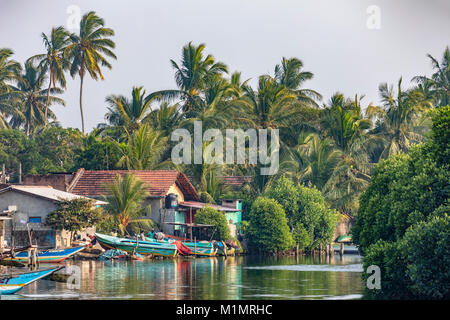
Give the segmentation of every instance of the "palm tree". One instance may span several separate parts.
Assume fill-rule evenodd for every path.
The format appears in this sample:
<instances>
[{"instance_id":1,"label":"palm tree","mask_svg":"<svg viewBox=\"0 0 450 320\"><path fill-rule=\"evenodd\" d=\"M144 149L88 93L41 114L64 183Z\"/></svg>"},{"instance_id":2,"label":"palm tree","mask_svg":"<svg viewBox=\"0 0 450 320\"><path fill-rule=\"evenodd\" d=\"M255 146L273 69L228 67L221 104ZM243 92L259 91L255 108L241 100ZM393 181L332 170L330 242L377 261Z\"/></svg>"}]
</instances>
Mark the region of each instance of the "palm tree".
<instances>
[{"instance_id":1,"label":"palm tree","mask_svg":"<svg viewBox=\"0 0 450 320\"><path fill-rule=\"evenodd\" d=\"M173 60L170 60L173 68L175 69L175 79L179 90L164 90L159 92L164 98L169 99L181 98L184 102L182 107L185 112L192 110L195 106L200 94L205 87L205 82L210 78L228 72L226 65L220 62L216 62L214 57L211 55L204 56L203 52L205 48L204 43L196 46L189 42L182 50L182 56L180 65Z\"/></svg>"},{"instance_id":2,"label":"palm tree","mask_svg":"<svg viewBox=\"0 0 450 320\"><path fill-rule=\"evenodd\" d=\"M11 49L5 48L1 48L0 51L0 89L4 88L7 84L7 82L14 81L20 73L22 69L20 63L16 61L11 59L13 52Z\"/></svg>"},{"instance_id":3,"label":"palm tree","mask_svg":"<svg viewBox=\"0 0 450 320\"><path fill-rule=\"evenodd\" d=\"M279 85L283 86L293 91L297 96L298 100L306 104L316 107L318 107L316 100L321 100L322 96L317 92L313 90L309 89L300 89L304 82L313 78L312 72L302 71L303 63L300 59L294 58L286 59L288 58L283 57L281 63L276 65L274 70L275 78Z\"/></svg>"},{"instance_id":4,"label":"palm tree","mask_svg":"<svg viewBox=\"0 0 450 320\"><path fill-rule=\"evenodd\" d=\"M297 183L310 183L314 185L321 191L331 176L342 155L342 151L335 147L332 140L328 138L322 139L318 133L300 133L297 146L292 149L290 159L283 162L282 166L286 168L288 173L292 176Z\"/></svg>"},{"instance_id":5,"label":"palm tree","mask_svg":"<svg viewBox=\"0 0 450 320\"><path fill-rule=\"evenodd\" d=\"M109 37L114 36L114 30L104 27L104 20L98 16L92 11L84 14L80 22L80 30L79 35L71 34L70 39L71 43L67 46L64 52L70 61L70 73L73 78L78 73L80 80L80 109L82 124L82 132L85 133L85 129L83 107L82 99L83 93L83 81L87 71L93 80L97 80L99 76L101 80L104 79L100 66L103 66L109 69L113 68L106 57L116 59L116 56L111 49L115 49L115 43Z\"/></svg>"},{"instance_id":6,"label":"palm tree","mask_svg":"<svg viewBox=\"0 0 450 320\"><path fill-rule=\"evenodd\" d=\"M126 165L127 169L138 170L151 170L156 168L160 163L161 157L167 147L168 137L164 137L158 132L150 127L146 124L144 124L136 131L128 137L128 142L121 158L118 163L119 166Z\"/></svg>"},{"instance_id":7,"label":"palm tree","mask_svg":"<svg viewBox=\"0 0 450 320\"><path fill-rule=\"evenodd\" d=\"M10 122L13 127L25 127L25 131L27 136L36 128L45 124L45 111L46 101L48 100L50 105L54 103L65 105L65 103L63 99L48 94L48 89L43 89L46 78L46 74L32 64L30 60L25 63L25 71L17 80L18 84L14 91L14 100L17 107L17 113L13 115ZM63 93L61 89L57 87L50 89L50 93L55 94ZM55 115L49 109L49 118L55 119Z\"/></svg>"},{"instance_id":8,"label":"palm tree","mask_svg":"<svg viewBox=\"0 0 450 320\"><path fill-rule=\"evenodd\" d=\"M139 127L141 123L149 114L151 110L151 105L152 101L159 98L153 94L146 96L143 87L133 87L131 94L131 100L121 95L111 95L106 98L106 102L109 104L108 111L105 117L108 120L109 124L124 130L127 134L132 135Z\"/></svg>"},{"instance_id":9,"label":"palm tree","mask_svg":"<svg viewBox=\"0 0 450 320\"><path fill-rule=\"evenodd\" d=\"M65 70L68 66L68 62L64 55L64 49L69 43L69 33L61 26L56 28L52 28L50 36L48 36L44 33L41 34L46 50L46 53L33 56L28 60L33 61L38 61L39 63L38 67L42 70L48 70L49 75L49 79L47 95L47 99L45 107L45 112L44 116L45 120L45 125L47 125L47 121L48 108L50 101L50 89L52 85L55 90L57 82L61 88L65 88L66 84L66 80L64 74Z\"/></svg>"},{"instance_id":10,"label":"palm tree","mask_svg":"<svg viewBox=\"0 0 450 320\"><path fill-rule=\"evenodd\" d=\"M386 158L391 155L401 152L406 152L414 143L418 143L424 140L428 128L427 123L427 119L424 115L424 112L432 108L432 103L424 97L423 92L416 89L404 92L401 86L402 80L400 77L397 88L398 88L396 97L392 86L388 87L386 83L379 85L379 91L383 105L382 107L376 107L372 106L366 110L367 116L377 119L376 126L372 133L381 137L385 143L384 149L381 154L380 158Z\"/></svg>"},{"instance_id":11,"label":"palm tree","mask_svg":"<svg viewBox=\"0 0 450 320\"><path fill-rule=\"evenodd\" d=\"M147 188L144 182L136 177L132 174L127 174L123 176L119 175L118 174L112 183L105 185L107 193L105 200L109 203L106 207L107 212L113 215L116 220L119 229L122 235L126 233L129 234L127 228L131 223L151 223L151 219L139 219L138 217L145 213L145 208L143 205L144 200L149 196L149 194L146 189Z\"/></svg>"},{"instance_id":12,"label":"palm tree","mask_svg":"<svg viewBox=\"0 0 450 320\"><path fill-rule=\"evenodd\" d=\"M341 155L330 177L324 185L322 190L325 196L333 205L337 209L348 212L356 209L359 195L368 185L370 180L370 171L373 165L370 161L369 149L372 144L371 137L367 135L367 130L371 128L372 124L371 120L364 118L362 113L361 102L362 97L355 96L355 99L345 99L342 94L337 93L332 96L329 104L323 110L321 126L325 134L334 141L334 145L340 151Z\"/></svg>"},{"instance_id":13,"label":"palm tree","mask_svg":"<svg viewBox=\"0 0 450 320\"><path fill-rule=\"evenodd\" d=\"M269 75L259 76L258 87L256 91L252 88L248 86L244 87L244 96L236 101L235 104L240 105L242 116L235 120L246 123L251 127L256 128L273 128L288 127L291 122L295 120L300 113L300 109L296 103L296 95L286 88L280 85Z\"/></svg>"},{"instance_id":14,"label":"palm tree","mask_svg":"<svg viewBox=\"0 0 450 320\"><path fill-rule=\"evenodd\" d=\"M445 106L450 104L450 51L448 45L443 54L442 60L440 64L439 61L429 54L426 56L431 60L432 66L435 71L430 78L423 76L417 76L412 79L422 85L428 84L432 89L433 94L436 100L438 106Z\"/></svg>"},{"instance_id":15,"label":"palm tree","mask_svg":"<svg viewBox=\"0 0 450 320\"><path fill-rule=\"evenodd\" d=\"M13 52L12 50L3 47L0 51L0 127L5 128L9 127L8 118L12 115L16 113L16 111L12 104L12 101L14 97L13 88L11 84L17 80L20 75L22 68L19 62L11 59Z\"/></svg>"},{"instance_id":16,"label":"palm tree","mask_svg":"<svg viewBox=\"0 0 450 320\"><path fill-rule=\"evenodd\" d=\"M179 126L182 119L182 115L179 111L179 104L170 105L166 102L162 102L159 107L159 108L152 111L146 117L144 121L163 134L163 136L170 136L173 131Z\"/></svg>"}]
</instances>

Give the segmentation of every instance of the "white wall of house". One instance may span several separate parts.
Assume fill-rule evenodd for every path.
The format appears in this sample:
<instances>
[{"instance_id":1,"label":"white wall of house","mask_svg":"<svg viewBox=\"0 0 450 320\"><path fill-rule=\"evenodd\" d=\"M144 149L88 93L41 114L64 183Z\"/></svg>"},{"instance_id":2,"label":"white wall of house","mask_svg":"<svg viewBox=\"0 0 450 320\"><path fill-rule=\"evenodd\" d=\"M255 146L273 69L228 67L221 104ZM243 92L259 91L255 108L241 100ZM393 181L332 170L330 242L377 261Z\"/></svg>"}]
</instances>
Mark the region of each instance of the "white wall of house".
<instances>
[{"instance_id":1,"label":"white wall of house","mask_svg":"<svg viewBox=\"0 0 450 320\"><path fill-rule=\"evenodd\" d=\"M44 225L46 216L51 212L57 209L57 204L52 201L18 192L13 190L0 194L0 210L8 210L8 206L17 206L17 211L13 214L13 218L16 230L26 230L26 223L28 223L30 218L40 218L41 223L30 223L30 227L35 230L50 229L49 227Z\"/></svg>"},{"instance_id":2,"label":"white wall of house","mask_svg":"<svg viewBox=\"0 0 450 320\"><path fill-rule=\"evenodd\" d=\"M38 197L32 195L26 194L12 190L4 193L0 194L0 211L7 210L11 206L16 206L17 210L13 213L12 218L14 219L4 221L4 236L9 245L11 245L11 234L14 223L14 230L24 233L27 229L27 223L34 232L39 232L52 231L51 227L45 225L45 221L48 214L57 209L58 205L55 201ZM62 231L56 231L54 234L54 243L57 248L70 246L70 233L64 230ZM86 238L86 233L94 234L96 228L90 228L81 233L82 237ZM30 218L40 218L41 223L30 222Z\"/></svg>"}]
</instances>

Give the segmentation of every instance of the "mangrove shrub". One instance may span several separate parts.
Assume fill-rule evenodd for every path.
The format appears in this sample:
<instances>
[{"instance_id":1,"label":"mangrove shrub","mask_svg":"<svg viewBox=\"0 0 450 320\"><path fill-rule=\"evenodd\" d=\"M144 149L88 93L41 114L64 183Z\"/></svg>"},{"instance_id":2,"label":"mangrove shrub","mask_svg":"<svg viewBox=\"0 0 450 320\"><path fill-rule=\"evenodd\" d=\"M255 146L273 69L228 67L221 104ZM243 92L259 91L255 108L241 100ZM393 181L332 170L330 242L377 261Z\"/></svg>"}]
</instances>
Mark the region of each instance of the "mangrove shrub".
<instances>
[{"instance_id":1,"label":"mangrove shrub","mask_svg":"<svg viewBox=\"0 0 450 320\"><path fill-rule=\"evenodd\" d=\"M283 251L292 248L293 244L293 240L289 230L288 223L283 207L276 200L263 197L258 197L253 204L249 216L249 225L246 232L250 246L265 252L270 252Z\"/></svg>"}]
</instances>

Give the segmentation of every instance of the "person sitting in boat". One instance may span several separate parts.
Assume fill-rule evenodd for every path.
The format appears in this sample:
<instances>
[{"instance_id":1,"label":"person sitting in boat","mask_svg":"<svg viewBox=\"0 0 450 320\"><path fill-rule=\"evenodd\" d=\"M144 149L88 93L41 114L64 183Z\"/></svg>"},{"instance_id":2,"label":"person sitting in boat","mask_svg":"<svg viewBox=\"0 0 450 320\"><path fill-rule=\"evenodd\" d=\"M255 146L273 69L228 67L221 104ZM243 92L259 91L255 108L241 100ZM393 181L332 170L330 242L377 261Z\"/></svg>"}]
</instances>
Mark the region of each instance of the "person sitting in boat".
<instances>
[{"instance_id":1,"label":"person sitting in boat","mask_svg":"<svg viewBox=\"0 0 450 320\"><path fill-rule=\"evenodd\" d=\"M154 237L157 241L161 241L161 242L163 241L165 236L164 237L164 233L160 232L159 232L155 234Z\"/></svg>"},{"instance_id":2,"label":"person sitting in boat","mask_svg":"<svg viewBox=\"0 0 450 320\"><path fill-rule=\"evenodd\" d=\"M151 238L155 238L155 231L153 227L149 233L148 231L147 237Z\"/></svg>"},{"instance_id":3,"label":"person sitting in boat","mask_svg":"<svg viewBox=\"0 0 450 320\"><path fill-rule=\"evenodd\" d=\"M143 230L140 234L140 240L145 241L146 241L146 239L144 231Z\"/></svg>"}]
</instances>

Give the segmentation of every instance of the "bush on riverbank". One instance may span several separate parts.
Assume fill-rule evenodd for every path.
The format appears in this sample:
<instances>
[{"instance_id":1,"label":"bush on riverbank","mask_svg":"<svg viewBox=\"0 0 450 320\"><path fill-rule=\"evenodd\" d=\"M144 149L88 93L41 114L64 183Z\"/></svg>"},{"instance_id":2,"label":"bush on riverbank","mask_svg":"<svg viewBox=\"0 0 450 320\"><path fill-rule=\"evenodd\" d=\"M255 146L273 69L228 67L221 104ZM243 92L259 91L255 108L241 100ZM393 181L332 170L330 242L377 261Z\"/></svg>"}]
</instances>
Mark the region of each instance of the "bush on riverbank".
<instances>
[{"instance_id":1,"label":"bush on riverbank","mask_svg":"<svg viewBox=\"0 0 450 320\"><path fill-rule=\"evenodd\" d=\"M227 240L231 238L230 232L227 221L224 214L221 213L211 207L206 206L197 212L195 216L195 222L199 224L208 224L216 226L217 229L214 232L214 228L208 228L207 233L208 231L208 241L212 235L213 240L223 241Z\"/></svg>"},{"instance_id":2,"label":"bush on riverbank","mask_svg":"<svg viewBox=\"0 0 450 320\"><path fill-rule=\"evenodd\" d=\"M446 106L434 111L432 139L425 144L412 148L409 154L401 154L389 158L378 165L372 177L372 183L360 198L360 208L355 225L352 230L353 240L359 247L364 256L364 267L375 265L379 266L381 271L381 290L368 290L369 297L403 299L413 298L426 299L449 299L450 289L448 285L450 278L450 234L448 194L450 190L449 150L448 142L440 137L450 137L450 107ZM366 280L368 275L364 274Z\"/></svg>"},{"instance_id":3,"label":"bush on riverbank","mask_svg":"<svg viewBox=\"0 0 450 320\"><path fill-rule=\"evenodd\" d=\"M293 240L289 230L286 216L283 207L277 202L275 200L264 197L258 197L253 204L249 216L249 226L246 235L249 241L249 245L253 248L265 252L272 252L283 251L289 249L293 246Z\"/></svg>"},{"instance_id":4,"label":"bush on riverbank","mask_svg":"<svg viewBox=\"0 0 450 320\"><path fill-rule=\"evenodd\" d=\"M285 212L290 230L297 245L299 245L299 249L307 248L311 250L319 248L320 244L325 245L329 244L332 240L338 218L338 213L327 205L321 193L317 188L300 185L295 185L293 181L285 177L280 177L265 193L266 196L275 200L282 206Z\"/></svg>"}]
</instances>

